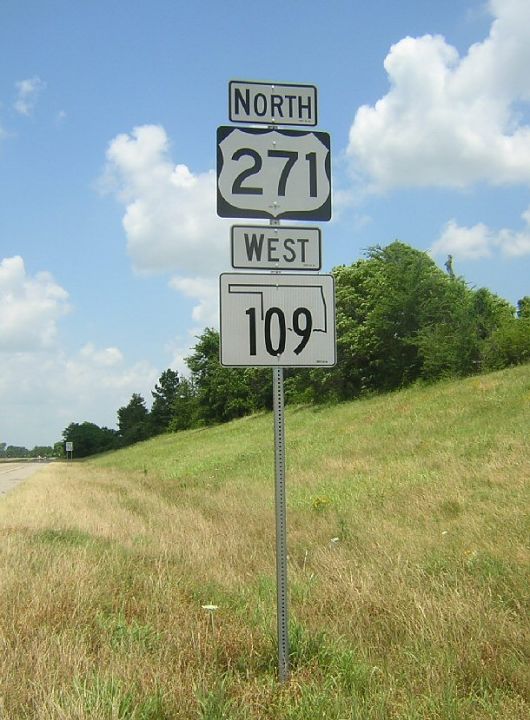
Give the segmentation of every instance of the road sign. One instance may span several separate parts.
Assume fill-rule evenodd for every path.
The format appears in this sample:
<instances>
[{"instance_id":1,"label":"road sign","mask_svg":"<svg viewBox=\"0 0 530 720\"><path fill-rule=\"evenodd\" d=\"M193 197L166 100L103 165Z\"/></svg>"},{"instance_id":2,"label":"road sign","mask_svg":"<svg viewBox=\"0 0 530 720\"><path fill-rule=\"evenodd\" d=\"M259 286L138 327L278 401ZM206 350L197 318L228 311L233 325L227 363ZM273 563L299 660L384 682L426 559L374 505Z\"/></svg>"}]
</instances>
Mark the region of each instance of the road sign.
<instances>
[{"instance_id":1,"label":"road sign","mask_svg":"<svg viewBox=\"0 0 530 720\"><path fill-rule=\"evenodd\" d=\"M65 444L65 451L68 452L73 452L73 442L71 442L67 441Z\"/></svg>"},{"instance_id":2,"label":"road sign","mask_svg":"<svg viewBox=\"0 0 530 720\"><path fill-rule=\"evenodd\" d=\"M230 81L229 86L229 118L231 122L250 123L317 126L317 88L313 85L309 85L239 81Z\"/></svg>"},{"instance_id":3,"label":"road sign","mask_svg":"<svg viewBox=\"0 0 530 720\"><path fill-rule=\"evenodd\" d=\"M330 275L287 275L240 273L225 273L220 276L221 341L220 350L220 359L223 366L240 367L266 366L273 367L331 367L336 361L334 278Z\"/></svg>"},{"instance_id":4,"label":"road sign","mask_svg":"<svg viewBox=\"0 0 530 720\"><path fill-rule=\"evenodd\" d=\"M329 220L331 216L331 168L330 135L323 132L280 129L220 126L217 131L217 212L220 217L310 220Z\"/></svg>"},{"instance_id":5,"label":"road sign","mask_svg":"<svg viewBox=\"0 0 530 720\"><path fill-rule=\"evenodd\" d=\"M231 227L231 251L232 267L236 269L252 269L295 270L317 271L321 269L321 233L320 228L314 227L290 226L250 226L236 225Z\"/></svg>"}]
</instances>

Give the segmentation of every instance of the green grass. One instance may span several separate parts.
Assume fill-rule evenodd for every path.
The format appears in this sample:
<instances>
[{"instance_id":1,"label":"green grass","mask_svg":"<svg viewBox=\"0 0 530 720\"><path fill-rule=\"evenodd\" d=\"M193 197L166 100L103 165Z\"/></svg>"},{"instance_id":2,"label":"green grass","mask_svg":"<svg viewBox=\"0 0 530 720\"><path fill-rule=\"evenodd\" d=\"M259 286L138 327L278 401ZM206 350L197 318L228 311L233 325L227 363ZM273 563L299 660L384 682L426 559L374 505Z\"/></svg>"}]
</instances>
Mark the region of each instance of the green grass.
<instances>
[{"instance_id":1,"label":"green grass","mask_svg":"<svg viewBox=\"0 0 530 720\"><path fill-rule=\"evenodd\" d=\"M281 686L276 679L273 426L271 414L261 414L218 427L165 436L85 462L49 466L0 500L0 717L4 720L226 718L230 720L332 718L336 720L526 720L530 714L529 573L530 365L511 370L432 386L417 386L394 394L331 407L293 407L286 410L291 672L289 684ZM218 605L213 617L202 605Z\"/></svg>"}]
</instances>

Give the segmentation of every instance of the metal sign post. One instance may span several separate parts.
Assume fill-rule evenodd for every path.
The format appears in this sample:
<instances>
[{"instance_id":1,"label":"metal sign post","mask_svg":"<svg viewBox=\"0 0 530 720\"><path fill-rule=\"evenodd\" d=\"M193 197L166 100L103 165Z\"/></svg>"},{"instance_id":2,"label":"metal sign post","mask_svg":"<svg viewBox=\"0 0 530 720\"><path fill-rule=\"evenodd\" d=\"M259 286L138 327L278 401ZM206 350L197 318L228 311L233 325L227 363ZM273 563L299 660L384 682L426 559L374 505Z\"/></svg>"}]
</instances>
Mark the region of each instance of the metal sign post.
<instances>
[{"instance_id":1,"label":"metal sign post","mask_svg":"<svg viewBox=\"0 0 530 720\"><path fill-rule=\"evenodd\" d=\"M73 457L73 442L69 441L68 440L65 444L66 458L68 460L70 455L70 461Z\"/></svg>"},{"instance_id":2,"label":"metal sign post","mask_svg":"<svg viewBox=\"0 0 530 720\"><path fill-rule=\"evenodd\" d=\"M277 625L279 678L282 683L287 681L289 673L288 601L287 558L286 490L285 485L285 438L283 368L273 368L273 396L275 451L275 482L276 542L277 598Z\"/></svg>"},{"instance_id":3,"label":"metal sign post","mask_svg":"<svg viewBox=\"0 0 530 720\"><path fill-rule=\"evenodd\" d=\"M321 265L321 234L319 228L295 226L280 228L280 220L327 221L331 219L331 151L329 134L318 131L283 129L277 125L315 126L318 120L317 89L311 85L234 81L229 85L229 117L231 122L256 123L269 127L244 127L222 126L217 129L217 213L220 217L269 219L271 227L239 224L231 228L231 256L233 269L272 270L271 274L225 273L220 276L220 364L226 367L271 367L273 374L277 599L277 625L279 681L285 683L289 676L285 421L284 416L284 367L332 367L336 360L334 279L331 275L283 274L284 270L320 271Z\"/></svg>"},{"instance_id":4,"label":"metal sign post","mask_svg":"<svg viewBox=\"0 0 530 720\"><path fill-rule=\"evenodd\" d=\"M289 618L288 595L287 556L286 460L285 431L284 398L284 384L283 367L276 367L272 369L273 377L274 450L275 466L275 509L276 531L276 571L277 593L277 628L278 650L278 669L279 681L283 683L287 682L289 675ZM278 228L280 224L279 220L271 219L269 225Z\"/></svg>"}]
</instances>

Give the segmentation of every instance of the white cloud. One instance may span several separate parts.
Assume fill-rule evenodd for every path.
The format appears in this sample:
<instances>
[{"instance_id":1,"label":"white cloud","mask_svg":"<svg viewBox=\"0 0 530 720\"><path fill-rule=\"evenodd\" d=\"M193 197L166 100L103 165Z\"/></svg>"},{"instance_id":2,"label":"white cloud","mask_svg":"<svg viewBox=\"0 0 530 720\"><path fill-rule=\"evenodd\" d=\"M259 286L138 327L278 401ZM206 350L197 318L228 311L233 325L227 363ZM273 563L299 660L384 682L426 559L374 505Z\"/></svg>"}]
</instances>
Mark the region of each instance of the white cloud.
<instances>
[{"instance_id":1,"label":"white cloud","mask_svg":"<svg viewBox=\"0 0 530 720\"><path fill-rule=\"evenodd\" d=\"M207 327L218 327L219 323L218 298L218 282L212 279L195 277L191 278L174 277L170 282L170 286L181 292L186 296L190 298L199 300L199 305L195 306L192 313L192 317L194 321L200 324L201 328Z\"/></svg>"},{"instance_id":2,"label":"white cloud","mask_svg":"<svg viewBox=\"0 0 530 720\"><path fill-rule=\"evenodd\" d=\"M441 255L447 253L463 258L476 259L484 257L490 257L500 252L502 255L515 258L530 255L530 208L522 216L526 225L520 232L509 229L494 230L481 223L468 227L459 226L454 219L447 223L440 237L432 246L431 253L435 255Z\"/></svg>"},{"instance_id":3,"label":"white cloud","mask_svg":"<svg viewBox=\"0 0 530 720\"><path fill-rule=\"evenodd\" d=\"M120 349L114 346L99 348L89 341L75 354L66 353L61 343L60 320L69 310L68 292L58 284L47 271L29 275L20 256L0 260L0 441L30 447L40 444L50 444L60 439L62 431L70 422L92 421L100 425L115 426L117 408L127 403L133 393L138 392L150 401L150 392L160 373L148 362L128 364Z\"/></svg>"},{"instance_id":4,"label":"white cloud","mask_svg":"<svg viewBox=\"0 0 530 720\"><path fill-rule=\"evenodd\" d=\"M124 360L123 355L119 349L115 347L109 347L102 350L97 350L92 343L88 343L80 350L80 356L92 361L95 366L106 367L112 367L121 364Z\"/></svg>"},{"instance_id":5,"label":"white cloud","mask_svg":"<svg viewBox=\"0 0 530 720\"><path fill-rule=\"evenodd\" d=\"M34 352L0 353L0 404L2 411L0 418L0 440L10 444L31 447L35 445L52 444L60 439L63 429L72 422L90 421L102 426L115 427L117 409L128 402L133 393L141 393L148 402L151 398L150 393L160 373L146 361L128 365L118 348L97 348L90 343L70 357L62 350L55 352Z\"/></svg>"},{"instance_id":6,"label":"white cloud","mask_svg":"<svg viewBox=\"0 0 530 720\"><path fill-rule=\"evenodd\" d=\"M471 46L464 57L441 36L406 37L393 46L383 63L391 85L389 92L372 106L363 106L358 110L350 131L348 152L356 172L365 176L374 190L402 186L443 186L464 187L480 181L494 183L530 183L530 127L518 112L530 99L530 3L526 0L491 0L489 8L494 18L489 35L484 41Z\"/></svg>"},{"instance_id":7,"label":"white cloud","mask_svg":"<svg viewBox=\"0 0 530 720\"><path fill-rule=\"evenodd\" d=\"M46 87L46 83L42 81L39 77L35 76L31 78L25 79L16 83L17 95L14 103L14 107L17 112L22 115L29 116L33 113L39 96Z\"/></svg>"},{"instance_id":8,"label":"white cloud","mask_svg":"<svg viewBox=\"0 0 530 720\"><path fill-rule=\"evenodd\" d=\"M173 341L166 346L166 350L171 354L171 361L167 366L175 370L183 377L190 377L190 371L186 363L186 359L193 354L197 339L203 328L197 331L192 329L187 332L187 340L179 336L175 337Z\"/></svg>"},{"instance_id":9,"label":"white cloud","mask_svg":"<svg viewBox=\"0 0 530 720\"><path fill-rule=\"evenodd\" d=\"M216 184L214 170L194 175L186 165L174 163L170 157L169 139L161 126L147 125L133 129L132 133L119 135L110 144L106 154L107 164L103 180L103 186L112 191L125 206L123 224L127 237L127 247L134 266L138 271L177 272L180 276L213 275L227 262L227 234L222 231L225 224L216 216L215 201Z\"/></svg>"},{"instance_id":10,"label":"white cloud","mask_svg":"<svg viewBox=\"0 0 530 720\"><path fill-rule=\"evenodd\" d=\"M70 421L74 420L78 421L88 419L98 424L115 425L117 408L127 403L133 392L142 393L148 402L151 398L150 390L154 385L159 375L155 368L145 361L128 366L120 350L114 347L98 349L92 343L88 343L75 356L62 358L57 369L60 370L60 391L56 385L56 390L70 414ZM56 371L55 378L59 377Z\"/></svg>"},{"instance_id":11,"label":"white cloud","mask_svg":"<svg viewBox=\"0 0 530 720\"><path fill-rule=\"evenodd\" d=\"M0 263L0 352L8 351L12 352L50 348L55 341L57 334L57 323L60 317L69 311L68 294L61 286L57 284L49 273L41 272L32 277L27 274L23 259L19 256L3 259Z\"/></svg>"},{"instance_id":12,"label":"white cloud","mask_svg":"<svg viewBox=\"0 0 530 720\"><path fill-rule=\"evenodd\" d=\"M106 154L107 162L101 185L104 190L112 192L125 207L123 223L127 239L127 248L136 271L176 273L169 285L179 292L198 301L192 313L193 320L203 325L217 325L217 286L215 278L227 265L229 248L228 241L229 221L219 219L216 213L216 176L213 170L195 174L185 164L177 164L171 159L169 139L162 126L146 125L134 129L130 134L121 134L111 141Z\"/></svg>"},{"instance_id":13,"label":"white cloud","mask_svg":"<svg viewBox=\"0 0 530 720\"><path fill-rule=\"evenodd\" d=\"M453 254L461 258L477 259L491 256L494 243L492 234L488 227L481 223L477 224L471 228L459 226L454 220L450 220L446 225L440 237L433 245L430 252L435 255L448 254Z\"/></svg>"}]
</instances>

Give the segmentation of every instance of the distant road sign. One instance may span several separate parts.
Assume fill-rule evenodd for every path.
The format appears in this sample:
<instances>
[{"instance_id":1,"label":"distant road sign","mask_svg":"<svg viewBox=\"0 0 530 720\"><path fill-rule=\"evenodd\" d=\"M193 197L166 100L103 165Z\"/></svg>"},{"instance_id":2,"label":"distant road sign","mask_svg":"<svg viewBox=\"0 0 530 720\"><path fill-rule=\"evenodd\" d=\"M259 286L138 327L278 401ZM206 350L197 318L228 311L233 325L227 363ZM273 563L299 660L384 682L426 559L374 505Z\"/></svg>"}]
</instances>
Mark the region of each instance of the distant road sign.
<instances>
[{"instance_id":1,"label":"distant road sign","mask_svg":"<svg viewBox=\"0 0 530 720\"><path fill-rule=\"evenodd\" d=\"M268 226L260 225L250 226L236 225L231 227L231 251L232 267L236 269L264 269L317 271L321 269L321 233L320 228L314 227L290 226Z\"/></svg>"},{"instance_id":2,"label":"distant road sign","mask_svg":"<svg viewBox=\"0 0 530 720\"><path fill-rule=\"evenodd\" d=\"M268 124L317 126L317 88L312 85L258 82L248 81L230 81L229 86L229 118L231 122Z\"/></svg>"},{"instance_id":3,"label":"distant road sign","mask_svg":"<svg viewBox=\"0 0 530 720\"><path fill-rule=\"evenodd\" d=\"M329 220L331 216L331 159L329 134L321 132L280 129L243 128L223 126L217 129L217 212L221 217L311 220Z\"/></svg>"},{"instance_id":4,"label":"distant road sign","mask_svg":"<svg viewBox=\"0 0 530 720\"><path fill-rule=\"evenodd\" d=\"M221 339L220 348L220 361L223 366L246 367L259 366L282 367L332 367L336 361L334 278L330 275L284 275L241 273L225 273L220 276Z\"/></svg>"},{"instance_id":5,"label":"distant road sign","mask_svg":"<svg viewBox=\"0 0 530 720\"><path fill-rule=\"evenodd\" d=\"M65 451L68 452L73 452L73 442L67 441L65 444Z\"/></svg>"}]
</instances>

